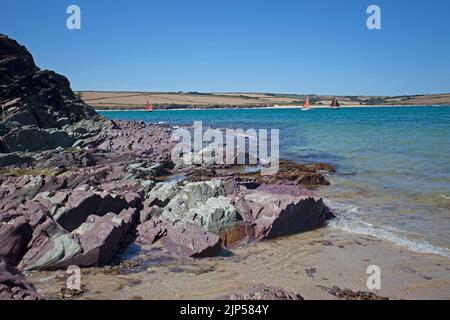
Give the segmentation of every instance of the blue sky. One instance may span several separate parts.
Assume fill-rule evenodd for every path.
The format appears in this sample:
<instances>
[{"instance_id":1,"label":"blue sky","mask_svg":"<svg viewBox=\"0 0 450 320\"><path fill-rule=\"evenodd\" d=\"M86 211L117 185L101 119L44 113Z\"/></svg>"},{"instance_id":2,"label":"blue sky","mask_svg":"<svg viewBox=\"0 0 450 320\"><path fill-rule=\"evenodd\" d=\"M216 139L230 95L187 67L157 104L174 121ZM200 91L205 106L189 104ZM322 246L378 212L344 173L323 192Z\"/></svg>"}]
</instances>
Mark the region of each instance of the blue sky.
<instances>
[{"instance_id":1,"label":"blue sky","mask_svg":"<svg viewBox=\"0 0 450 320\"><path fill-rule=\"evenodd\" d=\"M389 95L450 92L450 1L446 0L374 0L316 1L228 0L157 1L139 0L120 1L92 0L38 0L0 0L0 32L9 35L28 47L40 67L54 70L67 76L75 90L195 91L211 92L228 91L333 94L337 95L384 94ZM378 4L382 11L382 30L376 31L366 29L366 10L369 4ZM74 31L66 29L66 9L72 3L81 7L82 29Z\"/></svg>"}]
</instances>

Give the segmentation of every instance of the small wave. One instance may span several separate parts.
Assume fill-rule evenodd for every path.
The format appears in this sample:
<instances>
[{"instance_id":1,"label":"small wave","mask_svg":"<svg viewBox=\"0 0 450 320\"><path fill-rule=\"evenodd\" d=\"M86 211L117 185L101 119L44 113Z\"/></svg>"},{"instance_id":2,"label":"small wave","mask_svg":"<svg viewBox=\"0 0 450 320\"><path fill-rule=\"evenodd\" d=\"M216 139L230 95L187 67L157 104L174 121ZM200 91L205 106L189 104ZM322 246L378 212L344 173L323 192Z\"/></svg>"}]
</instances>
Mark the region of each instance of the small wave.
<instances>
[{"instance_id":1,"label":"small wave","mask_svg":"<svg viewBox=\"0 0 450 320\"><path fill-rule=\"evenodd\" d=\"M358 207L338 204L334 204L330 207L337 209L338 215L336 219L329 221L328 226L347 232L362 235L367 235L386 241L393 243L396 245L404 247L414 252L428 254L435 254L450 258L450 249L439 247L432 244L426 240L413 240L402 234L402 231L392 226L376 226L368 222L363 221Z\"/></svg>"},{"instance_id":2,"label":"small wave","mask_svg":"<svg viewBox=\"0 0 450 320\"><path fill-rule=\"evenodd\" d=\"M439 196L447 200L450 200L450 196L449 196L442 194Z\"/></svg>"}]
</instances>

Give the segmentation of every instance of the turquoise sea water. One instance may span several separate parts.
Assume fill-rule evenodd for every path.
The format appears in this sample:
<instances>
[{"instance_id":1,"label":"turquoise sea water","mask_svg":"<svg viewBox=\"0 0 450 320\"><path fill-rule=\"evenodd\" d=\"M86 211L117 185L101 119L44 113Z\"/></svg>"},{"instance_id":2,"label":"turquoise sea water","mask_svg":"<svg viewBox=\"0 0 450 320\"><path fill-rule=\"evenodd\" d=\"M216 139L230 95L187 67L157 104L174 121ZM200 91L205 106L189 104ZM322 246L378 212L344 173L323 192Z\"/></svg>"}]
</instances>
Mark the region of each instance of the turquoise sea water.
<instances>
[{"instance_id":1,"label":"turquoise sea water","mask_svg":"<svg viewBox=\"0 0 450 320\"><path fill-rule=\"evenodd\" d=\"M167 123L173 125L192 125L194 121L203 121L204 126L228 128L280 129L280 157L303 162L328 162L337 166L338 173L331 178L332 186L319 190L330 206L339 214L339 218L331 223L331 227L354 233L371 235L417 252L437 254L450 257L450 107L404 107L374 108L351 108L338 110L316 109L306 112L293 109L248 109L155 111L150 113L142 111L109 111L102 114L112 119L145 121L151 123Z\"/></svg>"}]
</instances>

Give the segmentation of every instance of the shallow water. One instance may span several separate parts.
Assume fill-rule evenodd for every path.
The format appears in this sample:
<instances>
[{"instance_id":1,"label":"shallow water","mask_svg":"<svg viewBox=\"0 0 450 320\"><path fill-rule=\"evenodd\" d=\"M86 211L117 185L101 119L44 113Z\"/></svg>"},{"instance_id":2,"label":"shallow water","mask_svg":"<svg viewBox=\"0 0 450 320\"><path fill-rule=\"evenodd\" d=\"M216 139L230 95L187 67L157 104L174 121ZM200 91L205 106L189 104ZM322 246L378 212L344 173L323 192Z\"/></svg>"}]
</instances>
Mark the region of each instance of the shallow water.
<instances>
[{"instance_id":1,"label":"shallow water","mask_svg":"<svg viewBox=\"0 0 450 320\"><path fill-rule=\"evenodd\" d=\"M173 125L192 125L194 121L203 121L204 126L232 128L280 129L280 149L281 157L304 162L328 162L337 166L339 172L331 178L332 185L319 191L333 209L339 214L339 218L329 225L333 228L356 234L367 234L420 253L427 253L450 257L450 160L450 107L411 107L375 108L351 108L338 110L318 109L305 112L293 109L248 109L155 111L151 113L136 111L109 111L102 114L113 119L130 120L141 120L151 123L167 123Z\"/></svg>"},{"instance_id":2,"label":"shallow water","mask_svg":"<svg viewBox=\"0 0 450 320\"><path fill-rule=\"evenodd\" d=\"M306 299L331 299L336 298L323 289L336 285L342 288L349 288L355 291L367 291L366 283L368 266L375 264L381 268L382 274L381 289L375 292L380 295L396 299L450 299L450 279L448 275L450 264L447 258L436 255L426 255L411 252L365 235L356 235L328 228L321 229L268 241L264 241L233 249L234 255L200 259L173 259L162 250L158 250L158 243L150 247L139 247L132 245L130 249L123 257L128 265L114 273L108 268L91 268L82 270L81 282L85 290L83 295L74 298L79 299L212 299L233 293L247 292L254 284L261 283L299 293ZM66 284L66 279L60 272L36 272L29 274L28 278L45 297L54 297Z\"/></svg>"}]
</instances>

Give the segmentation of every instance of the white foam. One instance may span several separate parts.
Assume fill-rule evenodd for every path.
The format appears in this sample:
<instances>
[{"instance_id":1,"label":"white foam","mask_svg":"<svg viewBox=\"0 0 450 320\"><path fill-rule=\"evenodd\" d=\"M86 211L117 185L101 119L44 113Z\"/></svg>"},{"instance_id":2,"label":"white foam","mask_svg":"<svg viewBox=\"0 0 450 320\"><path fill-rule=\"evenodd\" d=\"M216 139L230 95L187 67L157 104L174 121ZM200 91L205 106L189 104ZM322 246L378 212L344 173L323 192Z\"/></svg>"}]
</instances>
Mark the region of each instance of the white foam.
<instances>
[{"instance_id":1,"label":"white foam","mask_svg":"<svg viewBox=\"0 0 450 320\"><path fill-rule=\"evenodd\" d=\"M420 240L415 240L411 239L400 230L391 226L376 226L363 220L358 207L334 203L329 206L338 212L336 219L329 221L328 226L347 232L362 235L367 235L386 241L393 243L396 245L404 247L411 251L419 253L439 255L450 258L450 249L440 247L432 244L428 241L424 239Z\"/></svg>"}]
</instances>

